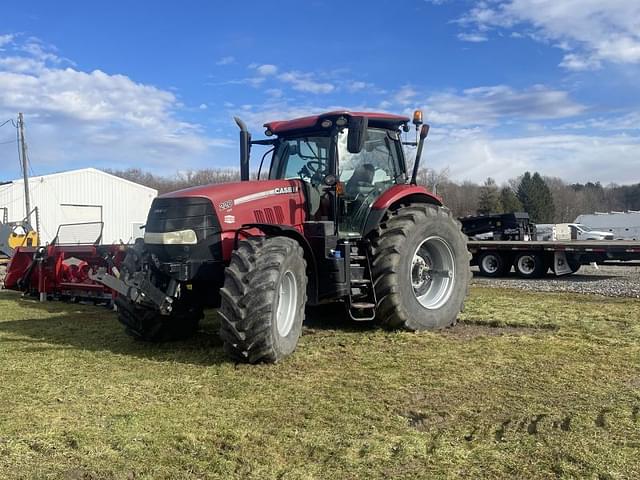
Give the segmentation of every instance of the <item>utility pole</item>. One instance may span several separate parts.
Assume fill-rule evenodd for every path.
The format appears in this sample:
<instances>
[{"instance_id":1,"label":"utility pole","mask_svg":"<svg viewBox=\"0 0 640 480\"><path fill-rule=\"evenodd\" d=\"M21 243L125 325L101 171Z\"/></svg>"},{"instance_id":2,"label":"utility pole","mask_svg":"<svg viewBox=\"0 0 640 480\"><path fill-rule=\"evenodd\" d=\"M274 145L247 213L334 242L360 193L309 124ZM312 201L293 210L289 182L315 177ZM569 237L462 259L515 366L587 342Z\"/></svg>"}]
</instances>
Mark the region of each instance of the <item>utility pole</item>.
<instances>
[{"instance_id":1,"label":"utility pole","mask_svg":"<svg viewBox=\"0 0 640 480\"><path fill-rule=\"evenodd\" d=\"M31 217L30 219L31 208L29 188L28 181L28 161L26 151L26 146L24 134L24 126L23 113L18 113L18 124L20 140L21 161L23 173L25 196L26 218L28 223L31 224Z\"/></svg>"}]
</instances>

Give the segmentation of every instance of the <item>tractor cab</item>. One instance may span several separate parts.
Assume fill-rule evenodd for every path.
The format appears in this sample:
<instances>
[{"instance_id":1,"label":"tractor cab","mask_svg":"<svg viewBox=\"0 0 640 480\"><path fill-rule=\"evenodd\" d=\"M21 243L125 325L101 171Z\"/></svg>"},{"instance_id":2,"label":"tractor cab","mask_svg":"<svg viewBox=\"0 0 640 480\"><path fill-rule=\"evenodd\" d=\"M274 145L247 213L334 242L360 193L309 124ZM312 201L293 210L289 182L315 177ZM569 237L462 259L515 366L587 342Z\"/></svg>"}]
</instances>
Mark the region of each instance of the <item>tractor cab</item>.
<instances>
[{"instance_id":1,"label":"tractor cab","mask_svg":"<svg viewBox=\"0 0 640 480\"><path fill-rule=\"evenodd\" d=\"M251 142L272 145L271 165L268 174L269 180L298 180L302 182L307 202L307 218L312 221L334 221L336 233L341 237L357 237L363 235L371 207L382 194L394 186L407 184L409 180L400 133L401 129L408 131L409 118L390 114L353 112L329 112L324 114L287 121L276 121L265 124L267 137L276 137L265 141ZM421 116L414 121L418 130L421 123ZM417 146L419 142L404 142Z\"/></svg>"}]
</instances>

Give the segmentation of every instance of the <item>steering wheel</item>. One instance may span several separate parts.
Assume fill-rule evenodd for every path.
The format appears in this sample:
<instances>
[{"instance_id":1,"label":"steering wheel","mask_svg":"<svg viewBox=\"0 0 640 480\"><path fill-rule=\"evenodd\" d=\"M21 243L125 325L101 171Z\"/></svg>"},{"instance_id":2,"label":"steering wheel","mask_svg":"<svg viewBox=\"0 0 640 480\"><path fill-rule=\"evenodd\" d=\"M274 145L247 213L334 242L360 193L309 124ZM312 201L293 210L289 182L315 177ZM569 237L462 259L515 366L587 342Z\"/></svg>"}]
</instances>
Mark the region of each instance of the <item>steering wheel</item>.
<instances>
[{"instance_id":1,"label":"steering wheel","mask_svg":"<svg viewBox=\"0 0 640 480\"><path fill-rule=\"evenodd\" d=\"M320 172L323 168L324 167L322 162L318 160L311 160L306 163L306 167L311 174L314 175Z\"/></svg>"}]
</instances>

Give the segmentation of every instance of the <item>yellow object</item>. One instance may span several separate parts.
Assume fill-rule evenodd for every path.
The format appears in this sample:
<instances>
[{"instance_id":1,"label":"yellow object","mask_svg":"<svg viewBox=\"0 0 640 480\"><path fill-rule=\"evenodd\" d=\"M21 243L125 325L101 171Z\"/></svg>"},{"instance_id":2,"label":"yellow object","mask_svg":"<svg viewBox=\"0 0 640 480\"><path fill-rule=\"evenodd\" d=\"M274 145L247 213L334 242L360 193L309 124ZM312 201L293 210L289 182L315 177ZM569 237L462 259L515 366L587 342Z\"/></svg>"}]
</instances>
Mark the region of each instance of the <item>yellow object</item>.
<instances>
[{"instance_id":1,"label":"yellow object","mask_svg":"<svg viewBox=\"0 0 640 480\"><path fill-rule=\"evenodd\" d=\"M423 112L420 110L415 110L413 114L413 124L418 125L419 125L423 123Z\"/></svg>"},{"instance_id":2,"label":"yellow object","mask_svg":"<svg viewBox=\"0 0 640 480\"><path fill-rule=\"evenodd\" d=\"M22 231L25 233L20 233L16 232L23 227L16 227L13 232L9 235L8 242L8 246L12 249L18 247L29 246L27 247L36 246L39 244L38 240L38 236L36 232L32 230L25 232L23 228Z\"/></svg>"}]
</instances>

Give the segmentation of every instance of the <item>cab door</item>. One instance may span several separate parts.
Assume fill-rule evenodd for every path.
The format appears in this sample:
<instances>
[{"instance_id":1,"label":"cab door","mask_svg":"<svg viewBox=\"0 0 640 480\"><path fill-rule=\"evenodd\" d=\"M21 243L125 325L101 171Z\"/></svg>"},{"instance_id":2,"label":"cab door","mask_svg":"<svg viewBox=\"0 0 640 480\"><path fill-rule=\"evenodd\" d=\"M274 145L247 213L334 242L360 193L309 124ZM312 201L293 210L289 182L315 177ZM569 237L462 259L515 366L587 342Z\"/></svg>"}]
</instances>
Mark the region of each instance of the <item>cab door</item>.
<instances>
[{"instance_id":1,"label":"cab door","mask_svg":"<svg viewBox=\"0 0 640 480\"><path fill-rule=\"evenodd\" d=\"M371 206L381 194L396 184L406 182L403 166L403 159L397 131L368 127L363 149L357 154L350 153L347 149L347 142L348 130L344 130L338 134L338 163L339 179L342 191L339 197L339 213L338 228L341 236L358 236L362 235Z\"/></svg>"}]
</instances>

